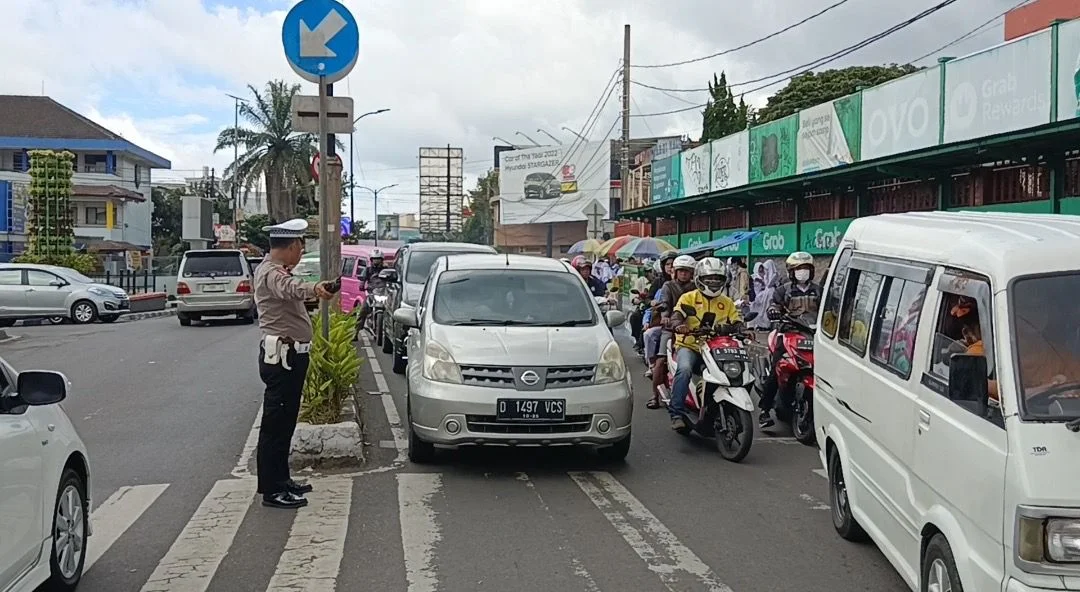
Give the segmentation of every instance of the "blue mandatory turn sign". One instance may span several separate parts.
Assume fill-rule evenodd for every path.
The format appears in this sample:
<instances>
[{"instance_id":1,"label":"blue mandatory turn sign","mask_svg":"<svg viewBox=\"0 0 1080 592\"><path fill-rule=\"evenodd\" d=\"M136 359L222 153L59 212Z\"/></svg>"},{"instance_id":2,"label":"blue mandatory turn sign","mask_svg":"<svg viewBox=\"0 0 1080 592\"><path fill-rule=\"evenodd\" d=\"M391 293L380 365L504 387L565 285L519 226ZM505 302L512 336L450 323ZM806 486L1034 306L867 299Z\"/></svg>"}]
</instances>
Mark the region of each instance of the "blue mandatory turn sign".
<instances>
[{"instance_id":1,"label":"blue mandatory turn sign","mask_svg":"<svg viewBox=\"0 0 1080 592\"><path fill-rule=\"evenodd\" d=\"M357 61L359 50L359 31L357 21L345 6L334 0L302 0L291 9L284 21L282 32L284 51L289 64L298 75L311 82L319 83L321 78L328 84L342 79L351 71Z\"/></svg>"}]
</instances>

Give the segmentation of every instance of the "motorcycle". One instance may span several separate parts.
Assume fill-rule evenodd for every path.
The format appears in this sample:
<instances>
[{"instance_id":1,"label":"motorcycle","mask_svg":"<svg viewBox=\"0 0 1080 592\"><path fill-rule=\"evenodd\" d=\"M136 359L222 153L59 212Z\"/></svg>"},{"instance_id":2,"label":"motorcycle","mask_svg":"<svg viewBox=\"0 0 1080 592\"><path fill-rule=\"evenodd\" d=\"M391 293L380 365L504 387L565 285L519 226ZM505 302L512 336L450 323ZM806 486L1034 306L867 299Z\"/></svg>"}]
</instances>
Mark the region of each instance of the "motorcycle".
<instances>
[{"instance_id":1,"label":"motorcycle","mask_svg":"<svg viewBox=\"0 0 1080 592\"><path fill-rule=\"evenodd\" d=\"M684 436L693 431L704 437L715 439L717 450L724 459L733 462L741 462L748 454L752 445L755 426L752 414L755 408L747 388L755 382L746 345L752 338L750 334L722 334L714 325L715 319L713 313L707 313L701 318L700 328L692 333L700 344L704 368L702 373L692 378L682 418L688 427L680 431ZM667 353L668 381L659 388L661 400L666 407L670 402L674 373L677 367L674 343L669 343ZM688 318L696 313L692 307L686 307L683 311ZM757 315L751 314L745 321L751 321Z\"/></svg>"},{"instance_id":2,"label":"motorcycle","mask_svg":"<svg viewBox=\"0 0 1080 592\"><path fill-rule=\"evenodd\" d=\"M816 323L785 314L777 321L767 340L769 361L780 346L785 352L774 368L766 368L765 372L774 372L777 380L776 414L778 419L791 425L794 436L800 443L812 446L817 442L813 416L813 392L815 387L814 366L814 335L816 331ZM764 373L756 386L760 393L764 392Z\"/></svg>"},{"instance_id":3,"label":"motorcycle","mask_svg":"<svg viewBox=\"0 0 1080 592\"><path fill-rule=\"evenodd\" d=\"M617 310L617 303L612 295L600 296L595 296L594 299L600 310L602 316L606 316L607 312L613 310ZM614 327L609 327L609 329L614 335Z\"/></svg>"},{"instance_id":4,"label":"motorcycle","mask_svg":"<svg viewBox=\"0 0 1080 592\"><path fill-rule=\"evenodd\" d=\"M364 329L370 332L374 339L377 346L381 346L384 338L383 325L383 320L386 313L386 304L388 300L388 295L385 287L379 287L374 289L368 294L367 303L371 308L371 312L365 320Z\"/></svg>"},{"instance_id":5,"label":"motorcycle","mask_svg":"<svg viewBox=\"0 0 1080 592\"><path fill-rule=\"evenodd\" d=\"M629 318L637 320L639 324L644 317L645 313L650 307L650 301L644 292L631 291L633 295L632 304L634 307L634 314ZM645 355L644 348L635 343L635 351L641 360L645 361ZM639 329L644 332L644 327ZM633 335L633 328L631 328Z\"/></svg>"}]
</instances>

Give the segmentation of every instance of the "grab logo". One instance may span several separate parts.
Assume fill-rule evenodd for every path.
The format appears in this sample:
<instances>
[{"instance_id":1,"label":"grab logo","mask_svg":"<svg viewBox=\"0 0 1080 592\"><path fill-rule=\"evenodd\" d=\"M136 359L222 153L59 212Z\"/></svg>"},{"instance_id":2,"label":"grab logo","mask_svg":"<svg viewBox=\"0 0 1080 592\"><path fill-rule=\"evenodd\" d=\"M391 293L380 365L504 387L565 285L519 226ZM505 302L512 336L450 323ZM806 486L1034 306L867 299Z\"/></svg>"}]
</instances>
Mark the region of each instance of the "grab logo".
<instances>
[{"instance_id":1,"label":"grab logo","mask_svg":"<svg viewBox=\"0 0 1080 592\"><path fill-rule=\"evenodd\" d=\"M783 233L777 233L773 234L768 232L762 232L762 245L764 250L776 252L784 251L786 242Z\"/></svg>"},{"instance_id":2,"label":"grab logo","mask_svg":"<svg viewBox=\"0 0 1080 592\"><path fill-rule=\"evenodd\" d=\"M831 231L827 231L823 229L818 229L812 237L812 245L815 249L822 250L834 250L838 247L843 235L841 231L837 229Z\"/></svg>"}]
</instances>

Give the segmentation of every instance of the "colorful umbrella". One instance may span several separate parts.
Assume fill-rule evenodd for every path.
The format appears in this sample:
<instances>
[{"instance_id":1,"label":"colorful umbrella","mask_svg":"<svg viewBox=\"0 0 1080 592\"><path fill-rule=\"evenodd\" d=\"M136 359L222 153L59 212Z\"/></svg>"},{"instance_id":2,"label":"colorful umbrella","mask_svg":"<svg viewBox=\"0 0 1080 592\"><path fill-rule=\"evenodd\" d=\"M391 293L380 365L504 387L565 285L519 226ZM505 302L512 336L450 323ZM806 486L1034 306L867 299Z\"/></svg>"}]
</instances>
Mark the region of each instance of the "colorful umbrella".
<instances>
[{"instance_id":1,"label":"colorful umbrella","mask_svg":"<svg viewBox=\"0 0 1080 592\"><path fill-rule=\"evenodd\" d=\"M641 238L635 238L616 251L616 256L624 258L634 257L643 258L656 258L667 251L676 249L671 244L661 239L650 237L643 237Z\"/></svg>"},{"instance_id":2,"label":"colorful umbrella","mask_svg":"<svg viewBox=\"0 0 1080 592\"><path fill-rule=\"evenodd\" d=\"M583 254L594 254L598 253L601 246L602 246L600 242L594 239L584 239L572 245L568 251L568 254L574 255Z\"/></svg>"},{"instance_id":3,"label":"colorful umbrella","mask_svg":"<svg viewBox=\"0 0 1080 592\"><path fill-rule=\"evenodd\" d=\"M598 253L601 256L608 256L638 237L632 236L618 236L605 241L601 246Z\"/></svg>"}]
</instances>

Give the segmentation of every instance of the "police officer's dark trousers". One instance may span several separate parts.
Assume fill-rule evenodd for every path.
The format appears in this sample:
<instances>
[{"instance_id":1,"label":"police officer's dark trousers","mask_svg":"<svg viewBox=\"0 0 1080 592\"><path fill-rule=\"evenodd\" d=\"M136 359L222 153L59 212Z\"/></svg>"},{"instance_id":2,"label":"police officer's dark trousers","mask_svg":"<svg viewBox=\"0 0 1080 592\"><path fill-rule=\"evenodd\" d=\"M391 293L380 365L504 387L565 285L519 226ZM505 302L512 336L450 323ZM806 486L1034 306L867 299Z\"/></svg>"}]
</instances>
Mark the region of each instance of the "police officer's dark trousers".
<instances>
[{"instance_id":1,"label":"police officer's dark trousers","mask_svg":"<svg viewBox=\"0 0 1080 592\"><path fill-rule=\"evenodd\" d=\"M291 345L287 353L288 370L281 364L267 364L264 360L264 351L261 345L258 362L260 377L265 385L263 411L257 449L257 461L258 493L267 495L285 491L290 478L289 455L300 407L302 392L309 363L309 354L296 353Z\"/></svg>"}]
</instances>

